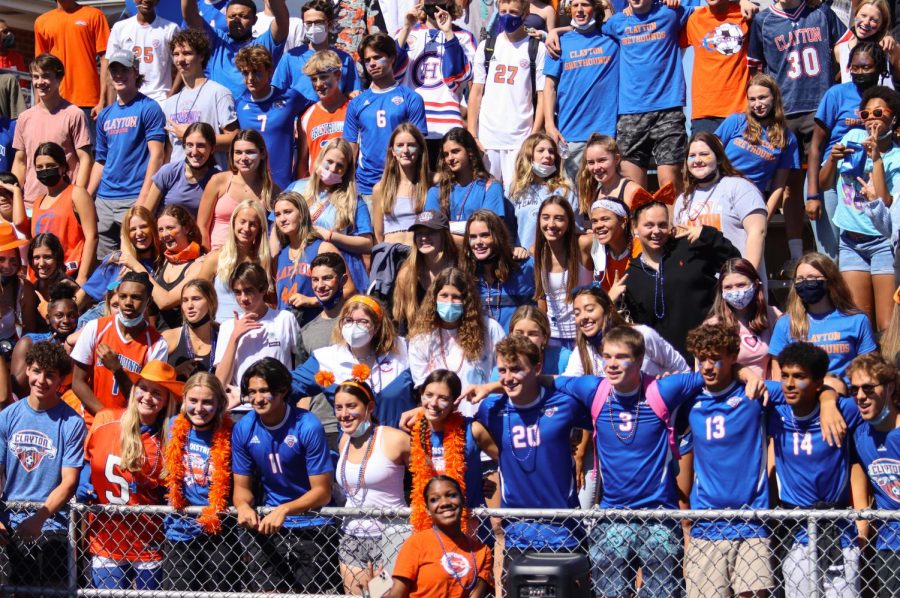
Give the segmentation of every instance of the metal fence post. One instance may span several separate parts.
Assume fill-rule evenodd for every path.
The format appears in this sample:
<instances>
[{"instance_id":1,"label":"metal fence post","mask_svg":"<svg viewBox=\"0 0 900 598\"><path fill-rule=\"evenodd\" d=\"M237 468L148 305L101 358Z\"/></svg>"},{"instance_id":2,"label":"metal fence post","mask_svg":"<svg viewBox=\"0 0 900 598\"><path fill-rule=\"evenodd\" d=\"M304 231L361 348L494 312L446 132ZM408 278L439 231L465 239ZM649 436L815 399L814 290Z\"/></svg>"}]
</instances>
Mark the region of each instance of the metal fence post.
<instances>
[{"instance_id":1,"label":"metal fence post","mask_svg":"<svg viewBox=\"0 0 900 598\"><path fill-rule=\"evenodd\" d=\"M68 567L68 578L67 587L72 597L77 596L78 588L77 555L78 540L77 533L80 521L78 506L73 499L70 503L70 508L68 522L68 549L67 553Z\"/></svg>"},{"instance_id":2,"label":"metal fence post","mask_svg":"<svg viewBox=\"0 0 900 598\"><path fill-rule=\"evenodd\" d=\"M808 539L808 556L812 564L811 571L811 591L810 598L818 598L821 596L822 582L822 573L820 563L818 545L818 532L817 519L812 515L808 517L807 529Z\"/></svg>"}]
</instances>

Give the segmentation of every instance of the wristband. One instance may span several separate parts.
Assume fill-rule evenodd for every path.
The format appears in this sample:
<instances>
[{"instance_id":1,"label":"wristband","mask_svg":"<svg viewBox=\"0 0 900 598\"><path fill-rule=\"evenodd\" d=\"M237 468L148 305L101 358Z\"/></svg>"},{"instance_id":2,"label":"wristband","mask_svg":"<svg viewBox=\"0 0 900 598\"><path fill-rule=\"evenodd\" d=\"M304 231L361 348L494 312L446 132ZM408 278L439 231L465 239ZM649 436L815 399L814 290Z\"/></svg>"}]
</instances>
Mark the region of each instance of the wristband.
<instances>
[{"instance_id":1,"label":"wristband","mask_svg":"<svg viewBox=\"0 0 900 598\"><path fill-rule=\"evenodd\" d=\"M814 193L812 194L808 194L806 198L806 201L813 200L820 200L821 198L821 194L819 193Z\"/></svg>"}]
</instances>

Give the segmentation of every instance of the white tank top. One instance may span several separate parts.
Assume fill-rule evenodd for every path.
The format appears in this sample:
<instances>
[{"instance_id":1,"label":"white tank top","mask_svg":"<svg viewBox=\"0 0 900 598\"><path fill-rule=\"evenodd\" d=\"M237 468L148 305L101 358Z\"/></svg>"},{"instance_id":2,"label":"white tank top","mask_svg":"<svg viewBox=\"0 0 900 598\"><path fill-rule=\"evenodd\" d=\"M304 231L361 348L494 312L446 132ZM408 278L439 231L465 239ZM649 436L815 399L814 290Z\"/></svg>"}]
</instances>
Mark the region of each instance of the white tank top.
<instances>
[{"instance_id":1,"label":"white tank top","mask_svg":"<svg viewBox=\"0 0 900 598\"><path fill-rule=\"evenodd\" d=\"M414 208L413 198L398 196L395 201L393 214L384 213L384 234L400 232L407 232L410 226L414 225L417 215Z\"/></svg>"},{"instance_id":2,"label":"white tank top","mask_svg":"<svg viewBox=\"0 0 900 598\"><path fill-rule=\"evenodd\" d=\"M547 305L547 314L550 321L551 338L570 340L576 337L576 326L572 302L568 295L568 271L562 272L552 272L544 274L545 298ZM579 262L579 278L577 286L591 284L593 274Z\"/></svg>"},{"instance_id":3,"label":"white tank top","mask_svg":"<svg viewBox=\"0 0 900 598\"><path fill-rule=\"evenodd\" d=\"M347 458L350 444L349 440L341 452L336 469L336 478L347 498L346 506L352 508L370 508L399 509L405 507L403 482L406 465L395 463L386 457L382 444L383 440L382 427L378 426L375 430L371 454L368 458L360 488L360 473L361 463L352 463ZM358 537L380 537L383 529L383 524L374 519L345 519L343 529L345 533Z\"/></svg>"},{"instance_id":4,"label":"white tank top","mask_svg":"<svg viewBox=\"0 0 900 598\"><path fill-rule=\"evenodd\" d=\"M217 275L214 279L214 288L216 292L218 301L217 311L215 315L215 321L220 324L229 319L233 319L235 311L239 314L243 314L243 309L238 306L236 299L231 289Z\"/></svg>"}]
</instances>

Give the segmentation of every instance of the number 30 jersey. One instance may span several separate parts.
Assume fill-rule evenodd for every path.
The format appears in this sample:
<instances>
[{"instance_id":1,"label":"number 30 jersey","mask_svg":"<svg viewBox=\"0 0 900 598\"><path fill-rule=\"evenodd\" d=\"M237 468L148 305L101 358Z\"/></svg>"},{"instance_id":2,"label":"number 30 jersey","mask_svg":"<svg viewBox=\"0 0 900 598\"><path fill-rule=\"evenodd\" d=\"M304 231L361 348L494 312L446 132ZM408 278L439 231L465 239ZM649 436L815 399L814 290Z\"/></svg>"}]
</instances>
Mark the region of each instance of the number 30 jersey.
<instances>
[{"instance_id":1,"label":"number 30 jersey","mask_svg":"<svg viewBox=\"0 0 900 598\"><path fill-rule=\"evenodd\" d=\"M790 11L781 10L774 5L758 14L752 21L748 51L749 67L758 68L776 80L782 92L786 115L815 111L823 95L834 81L832 70L833 60L833 48L844 32L845 28L831 9L825 4L810 9L804 1L796 8Z\"/></svg>"}]
</instances>

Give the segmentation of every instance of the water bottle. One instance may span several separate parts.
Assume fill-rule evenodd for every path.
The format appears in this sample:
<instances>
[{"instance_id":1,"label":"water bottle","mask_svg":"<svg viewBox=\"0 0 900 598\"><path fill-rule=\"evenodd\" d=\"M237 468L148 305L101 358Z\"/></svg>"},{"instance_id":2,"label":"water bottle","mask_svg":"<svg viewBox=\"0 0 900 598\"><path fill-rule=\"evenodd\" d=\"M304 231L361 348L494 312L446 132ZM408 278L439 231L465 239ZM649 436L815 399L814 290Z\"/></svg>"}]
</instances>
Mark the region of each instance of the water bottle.
<instances>
[{"instance_id":1,"label":"water bottle","mask_svg":"<svg viewBox=\"0 0 900 598\"><path fill-rule=\"evenodd\" d=\"M560 141L558 144L558 151L559 155L562 160L567 160L570 154L569 150L568 145L565 141Z\"/></svg>"}]
</instances>

